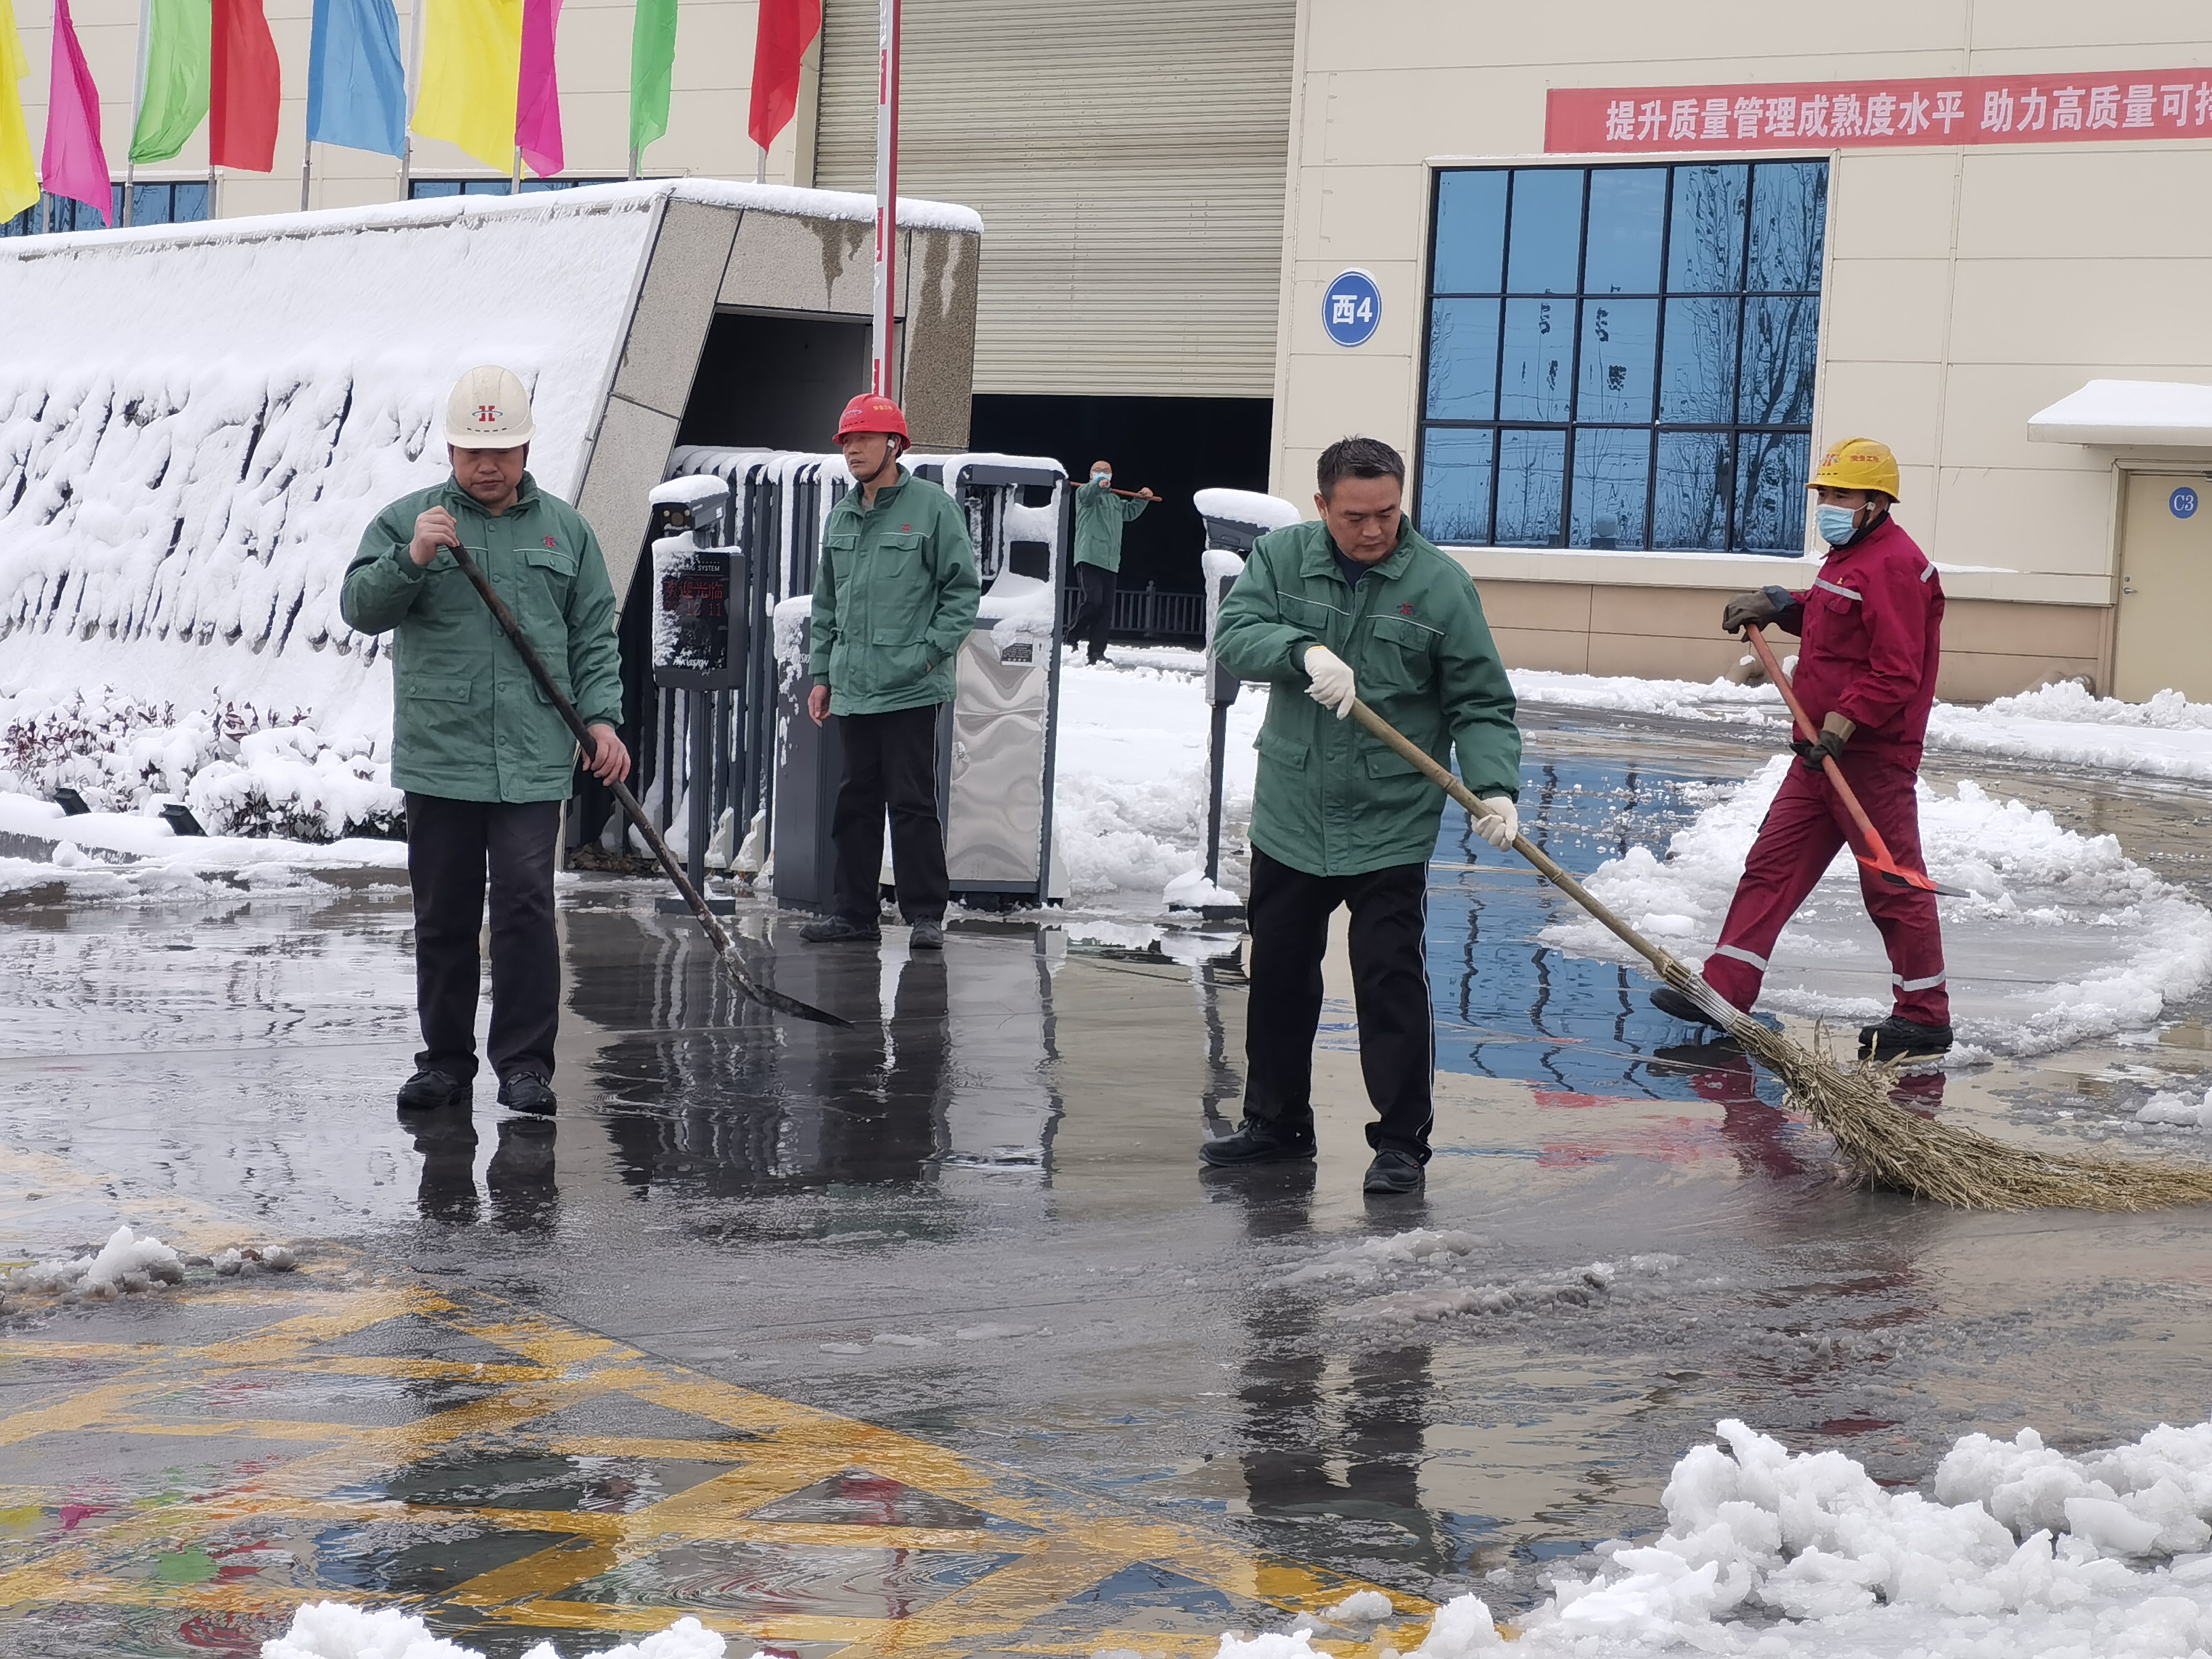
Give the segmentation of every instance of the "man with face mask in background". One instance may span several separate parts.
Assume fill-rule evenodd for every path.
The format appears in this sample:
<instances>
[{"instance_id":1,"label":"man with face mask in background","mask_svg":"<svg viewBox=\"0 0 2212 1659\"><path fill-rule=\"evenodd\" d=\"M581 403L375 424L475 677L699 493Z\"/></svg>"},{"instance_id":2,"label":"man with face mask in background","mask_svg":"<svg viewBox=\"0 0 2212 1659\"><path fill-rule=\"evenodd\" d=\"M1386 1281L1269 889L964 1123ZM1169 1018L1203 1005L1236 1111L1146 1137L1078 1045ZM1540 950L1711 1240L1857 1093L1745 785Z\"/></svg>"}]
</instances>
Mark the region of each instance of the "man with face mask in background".
<instances>
[{"instance_id":1,"label":"man with face mask in background","mask_svg":"<svg viewBox=\"0 0 2212 1659\"><path fill-rule=\"evenodd\" d=\"M1830 447L1813 480L1818 530L1828 550L1818 576L1803 592L1772 586L1731 599L1723 610L1723 628L1778 627L1802 639L1793 685L1820 737L1794 743L1802 764L1792 768L1763 822L1705 977L1728 1002L1747 1011L1756 1001L1778 933L1854 835L1846 809L1823 772L1823 758L1832 756L1869 819L1901 865L1923 868L1915 795L1917 771L1936 682L1945 595L1933 564L1891 515L1900 488L1897 462L1887 445L1852 437ZM1941 930L1933 894L1891 883L1861 867L1862 894L1893 965L1893 1012L1861 1031L1861 1056L1888 1060L1942 1054L1953 1045ZM1688 998L1670 988L1652 994L1653 1005L1676 1018L1712 1024Z\"/></svg>"},{"instance_id":2,"label":"man with face mask in background","mask_svg":"<svg viewBox=\"0 0 2212 1659\"><path fill-rule=\"evenodd\" d=\"M1069 632L1071 641L1088 641L1087 660L1094 665L1103 660L1111 630L1124 525L1141 514L1155 498L1148 486L1132 496L1112 490L1112 463L1103 459L1092 463L1089 482L1077 489L1073 561L1083 600Z\"/></svg>"}]
</instances>

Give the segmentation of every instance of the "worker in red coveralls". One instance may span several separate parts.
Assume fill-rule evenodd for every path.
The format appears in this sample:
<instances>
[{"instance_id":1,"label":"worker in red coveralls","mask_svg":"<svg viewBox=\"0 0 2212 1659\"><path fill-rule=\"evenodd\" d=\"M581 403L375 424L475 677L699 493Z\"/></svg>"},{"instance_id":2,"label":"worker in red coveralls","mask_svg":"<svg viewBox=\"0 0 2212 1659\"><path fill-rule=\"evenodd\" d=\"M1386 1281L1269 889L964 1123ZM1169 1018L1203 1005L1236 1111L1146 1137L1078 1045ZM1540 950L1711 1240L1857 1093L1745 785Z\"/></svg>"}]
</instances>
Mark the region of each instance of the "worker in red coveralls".
<instances>
[{"instance_id":1,"label":"worker in red coveralls","mask_svg":"<svg viewBox=\"0 0 2212 1659\"><path fill-rule=\"evenodd\" d=\"M1771 586L1729 600L1723 626L1736 633L1747 624L1778 627L1802 638L1793 685L1820 737L1794 743L1803 764L1791 768L1759 832L1705 977L1724 1000L1747 1012L1755 1004L1778 934L1854 834L1846 810L1821 769L1830 755L1899 864L1923 869L1915 790L1938 669L1944 594L1933 564L1891 514L1899 494L1899 468L1890 448L1874 440L1851 438L1831 447L1814 477L1817 528L1830 549L1815 581L1802 593ZM1894 1001L1889 1018L1861 1030L1860 1056L1885 1061L1941 1054L1953 1045L1941 930L1932 893L1890 882L1861 866L1861 891L1892 963ZM1687 997L1670 988L1652 994L1654 1006L1676 1018L1713 1024Z\"/></svg>"}]
</instances>

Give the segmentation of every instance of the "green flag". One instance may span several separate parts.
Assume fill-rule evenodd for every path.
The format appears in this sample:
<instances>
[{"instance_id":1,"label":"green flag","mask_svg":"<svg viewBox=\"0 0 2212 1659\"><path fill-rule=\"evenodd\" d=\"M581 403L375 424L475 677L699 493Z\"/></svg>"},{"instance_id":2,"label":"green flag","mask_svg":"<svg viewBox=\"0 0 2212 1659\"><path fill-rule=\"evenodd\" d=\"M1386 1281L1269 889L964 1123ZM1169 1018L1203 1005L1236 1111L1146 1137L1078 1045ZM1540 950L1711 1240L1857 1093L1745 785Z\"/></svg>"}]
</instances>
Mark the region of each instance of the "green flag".
<instances>
[{"instance_id":1,"label":"green flag","mask_svg":"<svg viewBox=\"0 0 2212 1659\"><path fill-rule=\"evenodd\" d=\"M665 134L668 126L677 27L677 0L636 0L632 47L629 143L635 153Z\"/></svg>"},{"instance_id":2,"label":"green flag","mask_svg":"<svg viewBox=\"0 0 2212 1659\"><path fill-rule=\"evenodd\" d=\"M150 0L150 36L147 44L144 97L129 152L135 163L159 162L176 156L210 111L212 0Z\"/></svg>"}]
</instances>

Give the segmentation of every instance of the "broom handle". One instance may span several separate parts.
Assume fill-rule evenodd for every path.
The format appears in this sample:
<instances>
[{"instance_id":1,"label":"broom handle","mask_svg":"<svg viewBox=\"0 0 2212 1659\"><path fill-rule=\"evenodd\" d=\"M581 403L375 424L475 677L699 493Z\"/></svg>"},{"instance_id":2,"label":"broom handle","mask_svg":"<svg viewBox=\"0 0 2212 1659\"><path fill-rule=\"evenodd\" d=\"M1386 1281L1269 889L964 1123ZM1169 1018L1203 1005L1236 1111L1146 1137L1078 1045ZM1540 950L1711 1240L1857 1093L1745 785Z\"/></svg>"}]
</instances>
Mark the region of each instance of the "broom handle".
<instances>
[{"instance_id":1,"label":"broom handle","mask_svg":"<svg viewBox=\"0 0 2212 1659\"><path fill-rule=\"evenodd\" d=\"M1667 982L1679 987L1695 978L1685 964L1668 951L1647 939L1583 888L1580 883L1524 836L1516 836L1511 848L1547 879L1650 963ZM1462 781L1452 772L1394 727L1362 701L1353 699L1350 714L1363 727L1417 768L1477 819L1491 816Z\"/></svg>"},{"instance_id":2,"label":"broom handle","mask_svg":"<svg viewBox=\"0 0 2212 1659\"><path fill-rule=\"evenodd\" d=\"M1817 743L1819 735L1758 623L1747 623L1744 631L1768 675L1783 696L1804 740ZM1823 771L1872 851L1879 865L1897 867L1885 843L1846 782L1834 757L1823 754Z\"/></svg>"}]
</instances>

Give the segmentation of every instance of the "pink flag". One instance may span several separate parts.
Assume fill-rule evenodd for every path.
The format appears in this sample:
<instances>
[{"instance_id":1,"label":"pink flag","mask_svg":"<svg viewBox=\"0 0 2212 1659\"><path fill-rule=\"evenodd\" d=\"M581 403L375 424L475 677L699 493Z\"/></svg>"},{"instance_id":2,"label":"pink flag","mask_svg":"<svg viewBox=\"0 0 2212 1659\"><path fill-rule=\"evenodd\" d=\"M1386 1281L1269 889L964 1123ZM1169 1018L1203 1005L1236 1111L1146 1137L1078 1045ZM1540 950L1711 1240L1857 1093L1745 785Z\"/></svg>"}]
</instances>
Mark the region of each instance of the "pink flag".
<instances>
[{"instance_id":1,"label":"pink flag","mask_svg":"<svg viewBox=\"0 0 2212 1659\"><path fill-rule=\"evenodd\" d=\"M104 222L112 222L113 200L109 173L101 143L99 94L80 47L67 0L56 0L48 112L40 172L44 188L52 194L76 199L98 210Z\"/></svg>"},{"instance_id":2,"label":"pink flag","mask_svg":"<svg viewBox=\"0 0 2212 1659\"><path fill-rule=\"evenodd\" d=\"M564 160L555 48L562 0L525 0L515 140L521 155L539 178L560 173Z\"/></svg>"}]
</instances>

